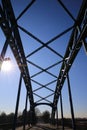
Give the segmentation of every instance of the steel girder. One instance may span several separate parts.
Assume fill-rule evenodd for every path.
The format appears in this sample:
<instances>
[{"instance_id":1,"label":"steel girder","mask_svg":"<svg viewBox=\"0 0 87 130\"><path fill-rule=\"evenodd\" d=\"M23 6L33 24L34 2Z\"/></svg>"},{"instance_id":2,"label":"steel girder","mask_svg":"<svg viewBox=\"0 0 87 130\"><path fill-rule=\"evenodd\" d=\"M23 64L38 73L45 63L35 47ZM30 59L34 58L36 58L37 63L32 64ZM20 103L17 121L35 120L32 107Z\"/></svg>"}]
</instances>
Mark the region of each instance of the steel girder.
<instances>
[{"instance_id":1,"label":"steel girder","mask_svg":"<svg viewBox=\"0 0 87 130\"><path fill-rule=\"evenodd\" d=\"M84 0L82 4L81 8L76 21L75 22L75 26L71 35L66 51L64 58L64 60L61 67L60 72L58 76L56 87L53 101L53 105L54 107L52 111L54 111L57 109L57 105L61 91L67 76L67 74L68 74L71 67L80 49L82 45L82 43L86 42L85 41L86 36L87 38L87 19L83 19L87 17L87 16L84 15L87 15L86 13L87 9L87 1L85 0ZM52 112L54 113L56 112Z\"/></svg>"},{"instance_id":2,"label":"steel girder","mask_svg":"<svg viewBox=\"0 0 87 130\"><path fill-rule=\"evenodd\" d=\"M0 6L0 25L6 37L6 42L7 46L9 44L11 48L18 65L21 73L24 80L25 85L27 89L29 97L31 107L33 107L33 108L38 105L48 105L52 107L53 109L53 117L57 108L57 105L61 91L65 81L67 75L83 43L85 43L85 38L87 35L87 19L84 19L85 17L87 5L87 1L85 0L84 0L78 16L76 20L75 20L71 14L66 8L60 0L57 1L62 5L62 6L75 23L75 24L64 31L45 43L28 31L19 25L17 25L17 21L23 14L33 3L36 0L32 0L31 2L25 9L18 17L17 19L15 18L13 10L11 5L10 0L2 0L2 6ZM36 73L30 77L26 61L26 58L27 58L38 52L40 50L44 48L44 47L48 49L53 53L62 58L62 60L44 69L38 65L28 60L27 61L30 64L34 66L40 70L38 73ZM22 45L22 44L18 28L20 29L35 40L39 43L41 44L41 46L25 57L24 51ZM66 52L64 57L49 46L49 44L56 40L58 38L70 31L72 29L73 29ZM44 85L40 83L37 81L33 80L33 76L34 77L42 73L44 72L54 77L56 79ZM58 77L50 72L48 70L57 65L62 62L63 62L61 67L60 70ZM35 93L37 91L41 89L44 88L51 91L53 93L45 97L43 97ZM55 82L57 80L56 88L55 91L54 91L47 86ZM31 81L32 81L41 87L32 91ZM41 99L35 102L34 103L33 95L35 95L39 97ZM52 95L54 95L54 98L52 102L50 102L47 98L51 96ZM6 46L3 54L5 54L5 50L8 48ZM39 102L45 100L47 103L42 102L42 103ZM4 58L4 55L3 56Z\"/></svg>"},{"instance_id":3,"label":"steel girder","mask_svg":"<svg viewBox=\"0 0 87 130\"><path fill-rule=\"evenodd\" d=\"M30 107L33 107L34 103L33 95L32 91L31 80L30 82L30 77L26 61L26 59L22 44L22 43L19 32L17 26L17 24L14 14L10 1L11 0L2 0L2 7L0 4L0 25L3 31L5 36L6 36L6 44L8 43L10 46L16 60L19 68L22 75L22 77L24 80L25 85L28 92L30 104ZM4 52L5 54L6 49Z\"/></svg>"}]
</instances>

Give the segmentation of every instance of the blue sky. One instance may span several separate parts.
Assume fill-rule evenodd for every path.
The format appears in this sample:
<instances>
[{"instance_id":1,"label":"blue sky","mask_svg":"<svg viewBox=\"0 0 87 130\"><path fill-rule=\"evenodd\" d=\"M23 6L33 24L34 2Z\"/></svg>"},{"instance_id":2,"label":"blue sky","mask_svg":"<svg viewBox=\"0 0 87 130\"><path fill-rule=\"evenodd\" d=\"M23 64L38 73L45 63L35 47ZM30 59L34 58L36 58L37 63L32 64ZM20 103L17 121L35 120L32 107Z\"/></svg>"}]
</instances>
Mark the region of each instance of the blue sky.
<instances>
[{"instance_id":1,"label":"blue sky","mask_svg":"<svg viewBox=\"0 0 87 130\"><path fill-rule=\"evenodd\" d=\"M21 26L30 32L38 38L43 42L46 43L54 37L65 30L70 27L74 24L73 20L72 20L56 0L36 0L36 1L30 8L17 22L19 26ZM87 62L87 57L83 48L84 47L82 47L77 57L76 58L70 71L70 77L73 101L75 110L75 113L76 117L87 117L87 105L86 101L87 97L86 91L87 93L87 88L86 84L87 84L86 78L87 72L86 68ZM14 112L15 108L17 92L20 74L19 70L13 55L9 46L6 55L6 57L10 57L13 66L13 70L8 73L2 72L1 70L0 76L1 82L0 80L1 86L0 84L1 89L0 94L0 112L4 111L7 113ZM62 60L62 59L48 49L47 48L43 48L38 52L32 55L28 58L26 59L45 69L46 68L50 65ZM42 45L19 29L20 34L26 56L31 53L36 49ZM62 37L59 38L52 42L52 43L48 45L63 56L65 52L72 30L71 30ZM83 0L77 0L79 1L73 0L62 0L66 6L75 18L76 18L80 8L82 1ZM15 15L16 19L22 11L27 5L30 1L31 0L21 0L15 1L11 0ZM64 116L69 117L70 117L70 111L68 99L67 83L66 80L62 91L64 107ZM33 78L32 79L44 85L51 81L56 79L46 73L41 73L41 74ZM24 107L26 91L25 86L23 80L22 82L22 88L20 102L19 107L19 111L23 111ZM39 69L34 66L30 64L28 64L28 65L30 76L34 75L35 73L40 71L40 69ZM58 76L61 65L62 64L60 64L56 66L48 70L48 71L57 76ZM44 88L39 91L36 93L42 96L47 96L51 92ZM0 45L0 51L1 51L5 41L5 38L0 28L0 34L1 38ZM52 109L47 106L39 106L39 110L43 111L47 109L50 110ZM33 91L34 89L40 87L36 83L32 82L32 87ZM56 82L51 85L47 86L50 88L55 91ZM39 100L38 96L34 96L35 101ZM53 96L52 96L48 98L49 101L53 100ZM60 107L58 103L59 108L60 110ZM28 106L29 108L29 103Z\"/></svg>"}]
</instances>

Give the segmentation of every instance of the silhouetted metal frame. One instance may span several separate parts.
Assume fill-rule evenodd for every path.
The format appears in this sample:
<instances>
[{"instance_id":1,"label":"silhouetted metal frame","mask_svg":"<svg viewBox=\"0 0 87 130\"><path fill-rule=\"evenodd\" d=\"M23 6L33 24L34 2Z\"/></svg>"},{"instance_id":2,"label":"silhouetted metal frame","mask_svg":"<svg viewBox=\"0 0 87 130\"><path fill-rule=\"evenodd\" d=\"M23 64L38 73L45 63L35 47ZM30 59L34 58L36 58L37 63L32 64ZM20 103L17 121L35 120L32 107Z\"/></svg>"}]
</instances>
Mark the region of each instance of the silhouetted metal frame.
<instances>
[{"instance_id":1,"label":"silhouetted metal frame","mask_svg":"<svg viewBox=\"0 0 87 130\"><path fill-rule=\"evenodd\" d=\"M62 93L60 91L60 101L61 113L62 125L62 130L64 130L64 123L63 110L63 106L62 97Z\"/></svg>"},{"instance_id":2,"label":"silhouetted metal frame","mask_svg":"<svg viewBox=\"0 0 87 130\"><path fill-rule=\"evenodd\" d=\"M70 40L67 48L66 51L64 58L65 60L62 64L59 75L57 81L55 92L54 98L53 100L54 106L56 106L58 102L59 98L59 94L62 89L64 83L66 78L66 73L68 73L78 53L82 45L82 41L84 41L84 40L87 36L87 23L84 25L80 32L80 34L76 41L73 43L74 37L75 37L74 34L77 29L77 34L78 32L77 28L81 28L79 27L81 26L85 11L87 7L87 1L85 0L84 0L82 5L78 16L75 24L75 28L74 28L70 38Z\"/></svg>"},{"instance_id":3,"label":"silhouetted metal frame","mask_svg":"<svg viewBox=\"0 0 87 130\"><path fill-rule=\"evenodd\" d=\"M56 110L56 118L57 130L58 128L58 107Z\"/></svg>"},{"instance_id":4,"label":"silhouetted metal frame","mask_svg":"<svg viewBox=\"0 0 87 130\"><path fill-rule=\"evenodd\" d=\"M85 39L87 36L87 20L86 22L83 26L82 28L83 20L83 19L87 6L87 1L85 0L84 0L78 15L77 19L75 23L75 26L71 35L69 43L67 47L66 52L64 58L65 60L62 65L60 71L57 82L54 96L53 103L56 109L57 102L58 104L59 96L60 96L59 94L62 89L64 83L66 78L66 75L69 71L79 51L82 45L82 43ZM57 110L53 109L52 108L52 114L53 112L55 117L55 111Z\"/></svg>"},{"instance_id":5,"label":"silhouetted metal frame","mask_svg":"<svg viewBox=\"0 0 87 130\"><path fill-rule=\"evenodd\" d=\"M18 25L19 28L24 32L35 40L39 42L39 43L43 45L41 46L32 52L28 55L25 57L27 58L38 52L40 50L44 48L45 46L47 48L52 52L58 56L63 59L63 56L50 47L48 45L52 42L58 38L62 36L71 30L74 26L72 26L65 30L61 33L56 36L47 42L45 43L43 42L38 38L28 31L22 27ZM38 82L32 79L34 77L40 74L41 73L45 72L54 77L57 78L57 77L48 71L46 71L52 67L54 67L54 65L50 67L50 65L48 68L44 69L37 65L28 60L27 61L27 62L33 65L39 69L41 69L41 71L37 73L36 73L32 76L31 77L31 81L35 82L36 83L41 86L41 87L34 91L33 90L33 94L39 97L40 98L42 98L36 102L39 102L43 100L50 102L45 98L47 98L51 95L45 96L47 97L42 97L35 93L34 92L38 90L43 88L43 87L47 89L49 89L45 86L47 85L42 85Z\"/></svg>"},{"instance_id":6,"label":"silhouetted metal frame","mask_svg":"<svg viewBox=\"0 0 87 130\"><path fill-rule=\"evenodd\" d=\"M20 19L24 14L32 5L36 0L32 0L26 7L19 15L16 19L16 21Z\"/></svg>"},{"instance_id":7,"label":"silhouetted metal frame","mask_svg":"<svg viewBox=\"0 0 87 130\"><path fill-rule=\"evenodd\" d=\"M6 31L5 32L6 39L3 47L1 52L0 59L0 70L2 65L7 49L8 47L9 38ZM6 26L5 25L6 23L8 29L8 24L5 20L4 14L2 8L0 4L0 12L1 16L0 21L0 26L2 30L6 30ZM4 21L5 23L4 25Z\"/></svg>"},{"instance_id":8,"label":"silhouetted metal frame","mask_svg":"<svg viewBox=\"0 0 87 130\"><path fill-rule=\"evenodd\" d=\"M26 86L29 98L30 104L30 108L33 110L35 106L42 104L46 104L45 102L41 103L39 102L43 100L47 101L47 105L51 106L52 108L52 118L56 117L55 116L55 112L57 107L57 105L62 88L68 73L83 43L85 43L85 37L87 37L87 19L83 25L82 26L83 19L87 5L87 1L85 0L84 0L78 15L77 19L75 19L68 9L65 6L61 0L58 0L58 1L63 8L74 22L74 25L68 28L62 32L45 43L28 31L22 27L18 25L17 26L17 22L24 14L33 4L35 1L36 0L32 0L26 7L19 15L16 19L11 5L10 0L2 0L2 7L0 4L0 12L1 16L0 21L0 25L6 37L6 45L8 42L10 46L14 55L20 70ZM58 78L57 76L53 74L48 71L51 67L53 67L58 64L57 63L44 69L41 67L28 60L26 62L26 58L27 58L38 52L40 50L44 48L45 47L62 59L61 61L63 62L60 71ZM33 79L33 77L34 77L44 72L47 73L52 76L56 78L57 80L56 88L54 92L53 90L53 93L45 97L40 96L37 94L35 92L43 88L43 87L47 89L52 92L52 90L47 87L49 85L56 81L56 80L50 82L45 85L43 85ZM41 44L41 46L29 54L25 57L24 51L22 45L21 39L19 33L18 28L20 29L35 40ZM71 30L73 29L66 51L65 55L63 56L48 45L65 34ZM40 71L30 77L28 70L27 63L27 62L33 65L39 69L40 69ZM41 86L37 89L33 91L32 90L31 81L35 82L37 84ZM33 94L34 94L40 98L41 99L34 103ZM51 95L55 95L54 96L53 102L50 102L47 98L51 96ZM7 47L6 47L3 52L4 56L7 49Z\"/></svg>"},{"instance_id":9,"label":"silhouetted metal frame","mask_svg":"<svg viewBox=\"0 0 87 130\"><path fill-rule=\"evenodd\" d=\"M64 4L61 0L57 0L61 5L63 8L72 19L75 23L76 21L76 20L69 10L68 10Z\"/></svg>"},{"instance_id":10,"label":"silhouetted metal frame","mask_svg":"<svg viewBox=\"0 0 87 130\"><path fill-rule=\"evenodd\" d=\"M38 75L39 74L43 73L44 72L45 72L50 75L54 77L55 78L56 78L58 77L48 71L46 71L50 68L54 67L54 65L45 69L44 69L38 65L37 65L32 62L28 60L26 61L31 64L37 68L41 70L40 72L36 73L30 77L32 78ZM59 63L59 62L58 61L58 63Z\"/></svg>"},{"instance_id":11,"label":"silhouetted metal frame","mask_svg":"<svg viewBox=\"0 0 87 130\"><path fill-rule=\"evenodd\" d=\"M72 98L71 88L70 83L69 74L67 74L67 81L68 87L69 99L71 112L72 122L72 126L73 130L76 130L75 120L74 115L73 103Z\"/></svg>"},{"instance_id":12,"label":"silhouetted metal frame","mask_svg":"<svg viewBox=\"0 0 87 130\"><path fill-rule=\"evenodd\" d=\"M35 40L37 41L41 44L43 45L41 46L32 52L28 55L25 57L27 58L38 52L40 50L44 48L45 47L49 49L49 50L58 56L63 59L63 56L50 47L48 45L58 38L62 36L71 30L74 26L72 26L65 30L61 33L56 36L47 42L45 43L43 42L38 38L28 31L22 27L18 25L19 28L24 32ZM39 97L40 98L42 98L36 102L39 102L43 100L50 102L45 98L47 98L51 95L44 97L42 97L35 93L35 91L36 91L43 88L43 87L47 89L49 89L45 86L47 85L42 85L38 82L32 79L34 77L40 74L41 73L45 72L54 77L57 78L56 76L52 74L48 71L46 71L52 67L49 67L45 69L44 69L37 65L28 60L27 61L27 62L33 65L39 69L41 69L41 71L37 73L36 73L32 76L31 77L31 81L35 82L36 83L41 86L41 87L34 91L33 90L33 94ZM55 65L51 66L54 67L54 66Z\"/></svg>"},{"instance_id":13,"label":"silhouetted metal frame","mask_svg":"<svg viewBox=\"0 0 87 130\"><path fill-rule=\"evenodd\" d=\"M26 88L28 92L30 104L32 106L34 103L33 95L32 90L30 78L28 69L25 56L24 51L23 49L21 40L19 32L17 28L17 25L13 10L11 5L10 0L3 0L2 2L3 8L2 13L3 11L2 18L3 16L5 21L4 23L5 25L5 29L2 28L3 31L7 39L9 36L9 44L11 48L16 60L20 70L25 83ZM10 26L9 24L10 22Z\"/></svg>"},{"instance_id":14,"label":"silhouetted metal frame","mask_svg":"<svg viewBox=\"0 0 87 130\"><path fill-rule=\"evenodd\" d=\"M27 110L28 98L28 92L26 92L26 97L25 106L24 119L23 130L25 130L25 127L27 123L26 120L27 122L26 118L27 120Z\"/></svg>"},{"instance_id":15,"label":"silhouetted metal frame","mask_svg":"<svg viewBox=\"0 0 87 130\"><path fill-rule=\"evenodd\" d=\"M20 98L21 91L21 88L22 84L21 86L22 80L22 75L20 73L20 77L18 90L17 98L15 110L14 121L13 126L13 130L16 130L17 123L16 125L17 121L18 110Z\"/></svg>"},{"instance_id":16,"label":"silhouetted metal frame","mask_svg":"<svg viewBox=\"0 0 87 130\"><path fill-rule=\"evenodd\" d=\"M32 93L41 99L39 99L39 100L34 103L37 103L43 100L44 100L50 103L53 103L46 98L53 96L51 95L54 95L54 93L52 93L47 96L43 97L35 93Z\"/></svg>"},{"instance_id":17,"label":"silhouetted metal frame","mask_svg":"<svg viewBox=\"0 0 87 130\"><path fill-rule=\"evenodd\" d=\"M38 38L28 31L22 27L18 25L19 28L28 35L32 37L33 39L37 41L41 44L43 45L41 46L25 57L27 58L34 54L40 50L45 47L52 51L52 52L58 56L63 59L63 56L59 53L57 52L49 46L48 45L54 41L62 36L68 32L72 29L73 29L74 26L72 26L62 32L56 36L52 38L52 39L45 43L43 42Z\"/></svg>"}]
</instances>

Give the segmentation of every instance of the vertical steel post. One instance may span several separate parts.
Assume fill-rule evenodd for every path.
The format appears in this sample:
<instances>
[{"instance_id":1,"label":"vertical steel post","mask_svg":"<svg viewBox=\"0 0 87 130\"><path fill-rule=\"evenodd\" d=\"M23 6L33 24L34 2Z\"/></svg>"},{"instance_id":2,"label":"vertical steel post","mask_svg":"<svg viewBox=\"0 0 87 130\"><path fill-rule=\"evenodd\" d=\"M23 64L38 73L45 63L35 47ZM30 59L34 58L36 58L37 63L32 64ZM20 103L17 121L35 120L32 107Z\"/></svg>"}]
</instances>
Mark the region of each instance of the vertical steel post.
<instances>
[{"instance_id":1,"label":"vertical steel post","mask_svg":"<svg viewBox=\"0 0 87 130\"><path fill-rule=\"evenodd\" d=\"M56 114L57 122L56 121L57 125L57 129L58 127L58 107L56 110Z\"/></svg>"},{"instance_id":2,"label":"vertical steel post","mask_svg":"<svg viewBox=\"0 0 87 130\"><path fill-rule=\"evenodd\" d=\"M20 97L21 87L22 79L22 75L20 73L20 78L18 90L17 98L15 111L14 119L13 126L13 130L17 129L16 128L17 117L19 104Z\"/></svg>"},{"instance_id":3,"label":"vertical steel post","mask_svg":"<svg viewBox=\"0 0 87 130\"><path fill-rule=\"evenodd\" d=\"M51 119L53 125L55 124L55 120L54 122L55 118L55 109L56 108L52 107Z\"/></svg>"},{"instance_id":4,"label":"vertical steel post","mask_svg":"<svg viewBox=\"0 0 87 130\"><path fill-rule=\"evenodd\" d=\"M60 91L60 100L61 112L62 124L62 130L64 130L64 125L63 112L63 106L62 99L62 95Z\"/></svg>"},{"instance_id":5,"label":"vertical steel post","mask_svg":"<svg viewBox=\"0 0 87 130\"><path fill-rule=\"evenodd\" d=\"M68 86L69 98L71 111L72 121L72 126L73 130L76 130L75 124L74 111L73 106L72 97L70 85L69 74L67 74L67 80Z\"/></svg>"},{"instance_id":6,"label":"vertical steel post","mask_svg":"<svg viewBox=\"0 0 87 130\"><path fill-rule=\"evenodd\" d=\"M27 114L26 116L27 112L27 107L28 97L28 93L27 91L26 97L25 108L24 117L24 121L23 130L25 130L26 120L26 118Z\"/></svg>"},{"instance_id":7,"label":"vertical steel post","mask_svg":"<svg viewBox=\"0 0 87 130\"><path fill-rule=\"evenodd\" d=\"M53 109L52 107L51 118L51 124L53 124L53 119L52 121L53 113Z\"/></svg>"}]
</instances>

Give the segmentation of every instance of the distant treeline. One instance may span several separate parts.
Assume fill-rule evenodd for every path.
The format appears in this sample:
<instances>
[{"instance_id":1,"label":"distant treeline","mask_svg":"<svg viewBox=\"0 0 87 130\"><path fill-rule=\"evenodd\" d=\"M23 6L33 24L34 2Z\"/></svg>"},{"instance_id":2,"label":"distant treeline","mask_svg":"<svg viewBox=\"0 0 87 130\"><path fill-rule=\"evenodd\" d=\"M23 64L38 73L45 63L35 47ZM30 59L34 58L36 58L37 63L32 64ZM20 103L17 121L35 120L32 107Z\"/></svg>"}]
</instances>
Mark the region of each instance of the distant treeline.
<instances>
[{"instance_id":1,"label":"distant treeline","mask_svg":"<svg viewBox=\"0 0 87 130\"><path fill-rule=\"evenodd\" d=\"M24 125L24 123L29 125L32 124L30 125L34 125L39 121L38 117L39 118L37 113L39 113L39 111L37 111L34 113L31 111L25 111L25 110L21 113L22 114L18 116L16 122L16 126L20 126ZM10 127L11 129L14 123L14 118L15 114L13 113L11 113L7 115L6 113L2 112L0 116L0 128L4 128L2 129L5 130L6 127L6 130L10 129ZM42 122L49 123L50 117L50 113L47 111L45 111L45 113L44 111L42 115L40 115L40 119L44 121Z\"/></svg>"},{"instance_id":2,"label":"distant treeline","mask_svg":"<svg viewBox=\"0 0 87 130\"><path fill-rule=\"evenodd\" d=\"M23 113L17 117L16 124L17 128L18 126L22 126L24 123L29 124L35 124L36 122L36 118L34 114L33 113L31 117L31 112L29 111L25 113L25 111L23 111ZM0 128L3 128L3 130L7 129L5 130L7 130L13 127L14 122L14 118L15 114L13 113L8 114L8 115L3 112L2 114L1 112L0 119ZM33 116L34 118L35 119L32 118ZM26 114L27 115L25 115L25 114ZM26 119L25 117L26 116Z\"/></svg>"},{"instance_id":3,"label":"distant treeline","mask_svg":"<svg viewBox=\"0 0 87 130\"><path fill-rule=\"evenodd\" d=\"M44 113L38 116L37 115L36 113L32 113L29 111L26 112L25 109L22 114L17 117L17 126L21 126L25 123L26 124L36 124L38 122L48 123L52 123L52 120L50 118L50 113L48 111L42 112ZM12 128L14 121L14 115L16 114L12 113L11 113L7 115L6 113L2 112L0 116L0 128L3 128L3 130L10 130L8 129ZM75 121L76 126L76 130L87 130L87 118L76 118ZM64 118L63 120L64 124L64 127L68 127L72 128L72 119L68 118ZM55 124L53 125L58 125L58 126L62 125L62 119L55 119L53 123ZM26 119L25 117L26 115Z\"/></svg>"}]
</instances>

